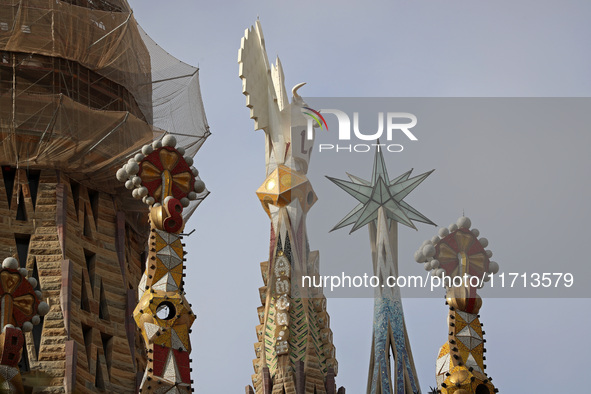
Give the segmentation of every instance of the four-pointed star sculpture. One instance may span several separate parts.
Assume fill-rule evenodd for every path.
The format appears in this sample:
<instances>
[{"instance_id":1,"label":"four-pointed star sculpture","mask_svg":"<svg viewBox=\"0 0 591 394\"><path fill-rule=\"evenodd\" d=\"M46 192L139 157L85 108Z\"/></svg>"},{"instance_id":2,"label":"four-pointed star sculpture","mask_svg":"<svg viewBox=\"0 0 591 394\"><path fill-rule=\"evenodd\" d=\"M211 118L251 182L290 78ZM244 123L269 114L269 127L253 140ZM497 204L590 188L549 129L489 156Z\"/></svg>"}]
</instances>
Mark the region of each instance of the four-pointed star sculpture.
<instances>
[{"instance_id":1,"label":"four-pointed star sculpture","mask_svg":"<svg viewBox=\"0 0 591 394\"><path fill-rule=\"evenodd\" d=\"M412 221L417 221L433 225L435 224L407 203L402 200L435 170L410 178L411 170L392 180L389 179L381 150L376 152L371 182L346 173L352 181L341 180L326 176L327 178L358 200L360 203L335 226L331 231L353 224L350 233L377 219L379 207L383 207L388 218L417 230Z\"/></svg>"}]
</instances>

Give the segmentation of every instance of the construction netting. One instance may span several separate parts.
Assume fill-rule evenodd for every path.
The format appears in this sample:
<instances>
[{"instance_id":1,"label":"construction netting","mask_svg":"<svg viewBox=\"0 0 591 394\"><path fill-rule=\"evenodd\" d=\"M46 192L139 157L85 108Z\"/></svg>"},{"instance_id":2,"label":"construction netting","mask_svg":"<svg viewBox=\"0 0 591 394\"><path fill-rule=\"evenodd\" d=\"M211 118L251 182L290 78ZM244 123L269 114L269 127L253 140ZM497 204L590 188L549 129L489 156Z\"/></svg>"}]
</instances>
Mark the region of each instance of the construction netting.
<instances>
[{"instance_id":1,"label":"construction netting","mask_svg":"<svg viewBox=\"0 0 591 394\"><path fill-rule=\"evenodd\" d=\"M205 112L200 91L198 69L176 59L161 48L138 26L141 37L149 51L151 60L153 124L160 129L173 133L181 146L185 147L187 154L193 156L199 149L209 135L209 127L205 121Z\"/></svg>"},{"instance_id":2,"label":"construction netting","mask_svg":"<svg viewBox=\"0 0 591 394\"><path fill-rule=\"evenodd\" d=\"M81 181L90 181L101 190L115 192L119 185L114 179L114 172L143 145L170 133L176 136L179 145L186 149L186 155L194 156L210 133L206 119L200 91L198 69L176 59L157 45L136 22L126 0L0 0L0 164L18 167L61 169ZM196 204L186 210L192 213ZM208 195L206 190L200 197Z\"/></svg>"}]
</instances>

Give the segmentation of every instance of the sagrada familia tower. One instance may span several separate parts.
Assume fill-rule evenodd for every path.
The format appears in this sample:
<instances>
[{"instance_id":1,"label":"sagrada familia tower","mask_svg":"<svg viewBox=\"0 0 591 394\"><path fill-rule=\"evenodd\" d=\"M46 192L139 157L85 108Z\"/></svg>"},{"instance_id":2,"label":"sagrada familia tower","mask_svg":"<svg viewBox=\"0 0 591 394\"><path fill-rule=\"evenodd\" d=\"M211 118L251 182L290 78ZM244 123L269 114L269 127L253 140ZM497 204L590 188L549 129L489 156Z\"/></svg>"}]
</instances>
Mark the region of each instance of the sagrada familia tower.
<instances>
[{"instance_id":1,"label":"sagrada familia tower","mask_svg":"<svg viewBox=\"0 0 591 394\"><path fill-rule=\"evenodd\" d=\"M335 184L359 201L359 205L335 226L334 230L353 224L352 232L366 225L369 226L374 275L379 278L379 283L386 283L386 277L398 277L398 222L415 229L413 221L435 224L403 200L406 196L424 180L431 172L426 173L410 178L411 170L393 179L389 178L382 152L376 151L371 181L367 181L355 176L350 175L350 181L328 178ZM420 392L418 377L415 369L402 307L402 302L399 287L376 287L373 324L373 335L367 393L416 393Z\"/></svg>"},{"instance_id":2,"label":"sagrada familia tower","mask_svg":"<svg viewBox=\"0 0 591 394\"><path fill-rule=\"evenodd\" d=\"M198 69L174 58L153 42L135 20L127 0L11 0L0 4L0 259L0 393L132 393L185 394L195 391L191 368L191 329L196 317L185 290L186 271L185 224L208 193L193 158L210 134L200 94ZM306 232L306 217L318 199L307 177L314 138L302 138L308 122L301 110L308 107L295 86L288 96L281 62L269 63L259 21L244 34L239 51L239 75L255 129L265 132L266 173L256 193L270 221L269 250L262 251L260 305L255 309L260 323L255 327L253 373L245 394L344 394L346 389L337 385L338 365L326 299L321 288L303 288L301 276L319 276L320 258ZM335 228L369 226L374 272L379 277L398 274L398 223L414 228L414 222L433 223L403 200L431 173L410 177L410 171L391 180L382 154L376 154L371 181L352 176L349 181L331 179L360 203ZM435 394L489 394L497 391L485 371L484 338L478 313L482 302L471 284L447 287L448 339L438 354ZM408 337L398 290L386 289L376 292L372 348L367 394L412 394L421 392ZM423 244L414 258L435 276L481 275L498 272L498 265L490 260L492 253L466 217Z\"/></svg>"},{"instance_id":3,"label":"sagrada familia tower","mask_svg":"<svg viewBox=\"0 0 591 394\"><path fill-rule=\"evenodd\" d=\"M188 331L194 317L183 295L183 248L180 240L183 223L207 193L191 160L210 133L199 95L198 69L176 60L156 45L138 25L126 0L14 0L0 4L0 231L0 255L5 259L0 272L2 331L0 338L0 388L2 392L77 393L191 392Z\"/></svg>"},{"instance_id":4,"label":"sagrada familia tower","mask_svg":"<svg viewBox=\"0 0 591 394\"><path fill-rule=\"evenodd\" d=\"M313 142L300 137L308 124L301 111L305 104L297 91L303 84L293 87L291 104L285 88L283 70L279 59L271 69L268 61L261 26L258 20L255 26L245 32L239 53L240 76L255 127L265 131L266 178L257 193L264 209L271 220L269 260L261 263L261 270L264 286L260 288L261 305L258 309L260 325L256 327L258 340L255 346L254 373L252 379L253 386L246 389L246 394L337 394L335 379L337 366L325 298L320 289L301 289L299 277L319 275L319 251L311 251L306 231L306 215L318 199L306 175ZM339 388L338 394L345 393L344 388Z\"/></svg>"}]
</instances>

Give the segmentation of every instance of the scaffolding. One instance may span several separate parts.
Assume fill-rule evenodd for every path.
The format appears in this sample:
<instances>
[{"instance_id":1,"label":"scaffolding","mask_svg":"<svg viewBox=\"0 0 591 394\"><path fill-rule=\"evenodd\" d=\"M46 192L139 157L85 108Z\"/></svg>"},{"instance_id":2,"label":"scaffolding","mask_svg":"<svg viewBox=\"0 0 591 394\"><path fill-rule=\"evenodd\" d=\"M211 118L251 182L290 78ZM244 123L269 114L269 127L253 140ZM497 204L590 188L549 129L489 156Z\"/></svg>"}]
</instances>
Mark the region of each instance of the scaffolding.
<instances>
[{"instance_id":1,"label":"scaffolding","mask_svg":"<svg viewBox=\"0 0 591 394\"><path fill-rule=\"evenodd\" d=\"M210 133L201 98L197 68L181 62L160 48L138 25L128 4L123 0L0 0L0 164L20 168L55 168L82 182L91 182L98 189L114 194L117 186L113 181L114 172L143 145L168 133L174 134L188 156L194 156ZM196 205L186 210L191 213ZM200 197L208 195L206 190Z\"/></svg>"}]
</instances>

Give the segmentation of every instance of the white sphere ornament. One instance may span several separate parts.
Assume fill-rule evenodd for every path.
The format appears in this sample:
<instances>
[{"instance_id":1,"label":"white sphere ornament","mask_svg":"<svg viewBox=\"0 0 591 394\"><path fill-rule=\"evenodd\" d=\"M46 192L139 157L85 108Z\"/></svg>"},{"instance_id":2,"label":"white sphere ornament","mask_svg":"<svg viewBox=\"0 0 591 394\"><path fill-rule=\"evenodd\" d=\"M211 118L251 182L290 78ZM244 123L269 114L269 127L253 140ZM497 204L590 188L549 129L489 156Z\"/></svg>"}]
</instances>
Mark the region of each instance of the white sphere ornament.
<instances>
[{"instance_id":1,"label":"white sphere ornament","mask_svg":"<svg viewBox=\"0 0 591 394\"><path fill-rule=\"evenodd\" d=\"M487 238L483 238L485 237L481 238L480 237L479 241L482 246L483 247L487 247L489 243Z\"/></svg>"},{"instance_id":2,"label":"white sphere ornament","mask_svg":"<svg viewBox=\"0 0 591 394\"><path fill-rule=\"evenodd\" d=\"M438 232L440 238L445 238L448 234L449 236L449 230L446 228L440 228Z\"/></svg>"},{"instance_id":3,"label":"white sphere ornament","mask_svg":"<svg viewBox=\"0 0 591 394\"><path fill-rule=\"evenodd\" d=\"M40 290L35 290L35 294L38 299L41 300L43 298L42 293Z\"/></svg>"},{"instance_id":4,"label":"white sphere ornament","mask_svg":"<svg viewBox=\"0 0 591 394\"><path fill-rule=\"evenodd\" d=\"M436 235L431 239L431 242L434 244L436 244L440 241L440 237Z\"/></svg>"},{"instance_id":5,"label":"white sphere ornament","mask_svg":"<svg viewBox=\"0 0 591 394\"><path fill-rule=\"evenodd\" d=\"M142 148L142 154L144 154L146 156L153 152L154 149L152 145L144 145Z\"/></svg>"},{"instance_id":6,"label":"white sphere ornament","mask_svg":"<svg viewBox=\"0 0 591 394\"><path fill-rule=\"evenodd\" d=\"M435 276L442 278L445 276L445 270L441 268L440 268L436 270L435 271Z\"/></svg>"},{"instance_id":7,"label":"white sphere ornament","mask_svg":"<svg viewBox=\"0 0 591 394\"><path fill-rule=\"evenodd\" d=\"M145 157L145 155L141 153L137 153L134 157L134 160L138 163L142 161Z\"/></svg>"},{"instance_id":8,"label":"white sphere ornament","mask_svg":"<svg viewBox=\"0 0 591 394\"><path fill-rule=\"evenodd\" d=\"M12 257L8 257L3 260L2 267L6 269L17 269L19 268L19 264L17 260L16 259Z\"/></svg>"},{"instance_id":9,"label":"white sphere ornament","mask_svg":"<svg viewBox=\"0 0 591 394\"><path fill-rule=\"evenodd\" d=\"M448 225L448 229L450 233L455 231L459 228L458 227L455 223Z\"/></svg>"},{"instance_id":10,"label":"white sphere ornament","mask_svg":"<svg viewBox=\"0 0 591 394\"><path fill-rule=\"evenodd\" d=\"M484 277L484 282L489 282L491 277L490 274L485 274Z\"/></svg>"},{"instance_id":11,"label":"white sphere ornament","mask_svg":"<svg viewBox=\"0 0 591 394\"><path fill-rule=\"evenodd\" d=\"M137 174L139 170L139 166L137 162L133 161L132 162L127 164L126 167L127 174L131 176ZM133 160L132 158L131 160Z\"/></svg>"},{"instance_id":12,"label":"white sphere ornament","mask_svg":"<svg viewBox=\"0 0 591 394\"><path fill-rule=\"evenodd\" d=\"M194 185L194 189L196 193L202 193L205 189L205 184L202 180L196 179Z\"/></svg>"},{"instance_id":13,"label":"white sphere ornament","mask_svg":"<svg viewBox=\"0 0 591 394\"><path fill-rule=\"evenodd\" d=\"M194 191L187 193L187 198L189 198L189 200L195 200L197 199L197 195Z\"/></svg>"},{"instance_id":14,"label":"white sphere ornament","mask_svg":"<svg viewBox=\"0 0 591 394\"><path fill-rule=\"evenodd\" d=\"M176 138L172 135L170 134L166 134L162 139L162 145L165 146L173 147L174 148L176 146L177 142Z\"/></svg>"},{"instance_id":15,"label":"white sphere ornament","mask_svg":"<svg viewBox=\"0 0 591 394\"><path fill-rule=\"evenodd\" d=\"M131 180L135 187L136 186L140 186L142 182L142 179L138 176L133 176L131 179Z\"/></svg>"},{"instance_id":16,"label":"white sphere ornament","mask_svg":"<svg viewBox=\"0 0 591 394\"><path fill-rule=\"evenodd\" d=\"M152 144L153 149L158 149L162 147L162 145L161 141L154 141Z\"/></svg>"},{"instance_id":17,"label":"white sphere ornament","mask_svg":"<svg viewBox=\"0 0 591 394\"><path fill-rule=\"evenodd\" d=\"M154 208L159 207L163 204L159 203L154 203L153 206Z\"/></svg>"},{"instance_id":18,"label":"white sphere ornament","mask_svg":"<svg viewBox=\"0 0 591 394\"><path fill-rule=\"evenodd\" d=\"M415 251L414 258L417 263L421 263L425 261L425 258L421 250Z\"/></svg>"},{"instance_id":19,"label":"white sphere ornament","mask_svg":"<svg viewBox=\"0 0 591 394\"><path fill-rule=\"evenodd\" d=\"M439 260L435 259L434 259L432 260L431 260L430 264L432 269L436 269L440 267L440 263Z\"/></svg>"},{"instance_id":20,"label":"white sphere ornament","mask_svg":"<svg viewBox=\"0 0 591 394\"><path fill-rule=\"evenodd\" d=\"M184 156L186 151L185 152L185 148L184 148L180 146L176 148L178 152L181 156Z\"/></svg>"},{"instance_id":21,"label":"white sphere ornament","mask_svg":"<svg viewBox=\"0 0 591 394\"><path fill-rule=\"evenodd\" d=\"M132 181L131 180L127 180L125 183L125 187L130 190L134 189L135 186L134 185Z\"/></svg>"},{"instance_id":22,"label":"white sphere ornament","mask_svg":"<svg viewBox=\"0 0 591 394\"><path fill-rule=\"evenodd\" d=\"M194 176L198 176L199 174L199 172L197 168L193 167L191 167L191 170Z\"/></svg>"},{"instance_id":23,"label":"white sphere ornament","mask_svg":"<svg viewBox=\"0 0 591 394\"><path fill-rule=\"evenodd\" d=\"M425 257L429 258L434 256L436 252L436 250L434 246L430 244L428 244L422 247L422 253Z\"/></svg>"},{"instance_id":24,"label":"white sphere ornament","mask_svg":"<svg viewBox=\"0 0 591 394\"><path fill-rule=\"evenodd\" d=\"M425 262L424 264L423 262L423 266L425 270L426 271L430 271L431 269L430 263L429 262Z\"/></svg>"},{"instance_id":25,"label":"white sphere ornament","mask_svg":"<svg viewBox=\"0 0 591 394\"><path fill-rule=\"evenodd\" d=\"M474 228L471 231L474 236L477 237L480 235L480 231L478 229Z\"/></svg>"},{"instance_id":26,"label":"white sphere ornament","mask_svg":"<svg viewBox=\"0 0 591 394\"><path fill-rule=\"evenodd\" d=\"M124 168L121 168L117 170L116 175L116 179L121 182L125 182L128 178L128 175Z\"/></svg>"},{"instance_id":27,"label":"white sphere ornament","mask_svg":"<svg viewBox=\"0 0 591 394\"><path fill-rule=\"evenodd\" d=\"M37 311L39 315L44 316L49 312L50 308L48 304L44 301L41 301L38 306Z\"/></svg>"},{"instance_id":28,"label":"white sphere ornament","mask_svg":"<svg viewBox=\"0 0 591 394\"><path fill-rule=\"evenodd\" d=\"M190 200L186 197L182 197L184 198L181 198L180 202L182 206L186 208L187 207L190 205Z\"/></svg>"},{"instance_id":29,"label":"white sphere ornament","mask_svg":"<svg viewBox=\"0 0 591 394\"><path fill-rule=\"evenodd\" d=\"M29 283L30 283L34 290L36 288L38 283L36 279L34 277L31 277L27 278L27 279Z\"/></svg>"},{"instance_id":30,"label":"white sphere ornament","mask_svg":"<svg viewBox=\"0 0 591 394\"><path fill-rule=\"evenodd\" d=\"M491 258L493 256L493 252L490 250L485 250L485 252L488 258Z\"/></svg>"},{"instance_id":31,"label":"white sphere ornament","mask_svg":"<svg viewBox=\"0 0 591 394\"><path fill-rule=\"evenodd\" d=\"M459 218L456 223L459 228L464 228L469 229L471 225L471 220L467 217L463 216Z\"/></svg>"},{"instance_id":32,"label":"white sphere ornament","mask_svg":"<svg viewBox=\"0 0 591 394\"><path fill-rule=\"evenodd\" d=\"M27 321L25 321L22 326L22 331L25 332L30 332L32 331L34 326L33 325L31 322Z\"/></svg>"},{"instance_id":33,"label":"white sphere ornament","mask_svg":"<svg viewBox=\"0 0 591 394\"><path fill-rule=\"evenodd\" d=\"M140 197L138 191L138 189L133 189L132 193L132 197L136 199L139 199Z\"/></svg>"},{"instance_id":34,"label":"white sphere ornament","mask_svg":"<svg viewBox=\"0 0 591 394\"><path fill-rule=\"evenodd\" d=\"M33 325L37 325L40 324L41 320L40 321L40 316L38 315L36 315L31 318L31 322Z\"/></svg>"},{"instance_id":35,"label":"white sphere ornament","mask_svg":"<svg viewBox=\"0 0 591 394\"><path fill-rule=\"evenodd\" d=\"M28 270L25 268L19 268L19 273L24 277L26 277L28 274Z\"/></svg>"},{"instance_id":36,"label":"white sphere ornament","mask_svg":"<svg viewBox=\"0 0 591 394\"><path fill-rule=\"evenodd\" d=\"M141 187L137 189L138 191L139 196L143 198L144 196L145 198L148 194L148 189L144 186Z\"/></svg>"},{"instance_id":37,"label":"white sphere ornament","mask_svg":"<svg viewBox=\"0 0 591 394\"><path fill-rule=\"evenodd\" d=\"M493 274L497 274L499 270L499 265L498 263L494 261L490 261L489 264L489 272Z\"/></svg>"},{"instance_id":38,"label":"white sphere ornament","mask_svg":"<svg viewBox=\"0 0 591 394\"><path fill-rule=\"evenodd\" d=\"M148 205L153 205L155 201L155 199L153 197L149 196L147 198L146 196L145 203Z\"/></svg>"},{"instance_id":39,"label":"white sphere ornament","mask_svg":"<svg viewBox=\"0 0 591 394\"><path fill-rule=\"evenodd\" d=\"M186 163L190 166L192 166L194 162L193 158L189 156L185 156L184 159Z\"/></svg>"}]
</instances>

